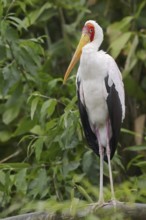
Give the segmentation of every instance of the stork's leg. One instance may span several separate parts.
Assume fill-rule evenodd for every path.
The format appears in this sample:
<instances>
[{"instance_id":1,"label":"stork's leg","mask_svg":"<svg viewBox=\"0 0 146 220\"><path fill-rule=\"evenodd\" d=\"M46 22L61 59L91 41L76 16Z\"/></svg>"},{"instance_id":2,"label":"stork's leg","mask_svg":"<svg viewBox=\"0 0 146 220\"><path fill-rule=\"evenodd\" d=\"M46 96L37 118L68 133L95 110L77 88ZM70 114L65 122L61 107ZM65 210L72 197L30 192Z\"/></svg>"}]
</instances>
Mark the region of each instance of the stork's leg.
<instances>
[{"instance_id":1,"label":"stork's leg","mask_svg":"<svg viewBox=\"0 0 146 220\"><path fill-rule=\"evenodd\" d=\"M106 152L108 161L109 175L110 180L111 192L111 200L115 203L116 202L114 190L113 181L112 173L111 164L110 155L111 153L109 144L110 134L110 128L109 119L107 122L107 127L106 125L107 129L107 143Z\"/></svg>"},{"instance_id":2,"label":"stork's leg","mask_svg":"<svg viewBox=\"0 0 146 220\"><path fill-rule=\"evenodd\" d=\"M99 131L97 130L96 129L96 134L99 146L100 163L100 183L99 192L99 196L98 205L101 206L104 204L103 188L103 156L104 152L103 152L104 150L101 144L100 139Z\"/></svg>"}]
</instances>

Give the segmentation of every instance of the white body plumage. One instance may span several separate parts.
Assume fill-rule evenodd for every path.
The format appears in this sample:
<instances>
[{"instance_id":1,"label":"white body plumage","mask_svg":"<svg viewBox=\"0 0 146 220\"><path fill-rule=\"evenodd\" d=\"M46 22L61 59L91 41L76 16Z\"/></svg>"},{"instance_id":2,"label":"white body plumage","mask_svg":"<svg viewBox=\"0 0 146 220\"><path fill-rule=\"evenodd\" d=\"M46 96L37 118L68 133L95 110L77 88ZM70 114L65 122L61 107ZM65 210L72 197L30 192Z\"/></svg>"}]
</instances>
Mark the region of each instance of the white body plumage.
<instances>
[{"instance_id":1,"label":"white body plumage","mask_svg":"<svg viewBox=\"0 0 146 220\"><path fill-rule=\"evenodd\" d=\"M122 119L124 118L125 114L124 95L124 91L122 79L121 74L115 62L111 56L107 54L103 51L96 51L96 48L92 47L92 45L90 49L90 44L88 44L88 47L85 46L82 51L79 68L77 74L77 79L79 79L81 83L80 86L80 93L82 102L86 107L89 119L90 125L93 131L95 127L98 127L99 132L101 138L100 138L102 146L106 146L107 142L106 135L106 123L108 116L107 97L108 95L105 84L105 76L109 75L108 85L111 87L113 83L116 85L116 89L118 93L121 102L122 112ZM110 128L110 137L112 134Z\"/></svg>"}]
</instances>

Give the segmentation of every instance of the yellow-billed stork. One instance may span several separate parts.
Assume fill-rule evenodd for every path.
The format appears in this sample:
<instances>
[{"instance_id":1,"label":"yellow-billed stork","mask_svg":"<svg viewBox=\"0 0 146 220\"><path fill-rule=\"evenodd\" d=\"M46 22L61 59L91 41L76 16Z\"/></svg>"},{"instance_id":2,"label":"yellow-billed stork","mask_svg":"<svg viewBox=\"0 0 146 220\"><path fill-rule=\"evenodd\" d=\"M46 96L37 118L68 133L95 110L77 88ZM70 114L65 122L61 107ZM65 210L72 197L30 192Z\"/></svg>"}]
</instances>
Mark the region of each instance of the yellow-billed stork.
<instances>
[{"instance_id":1,"label":"yellow-billed stork","mask_svg":"<svg viewBox=\"0 0 146 220\"><path fill-rule=\"evenodd\" d=\"M105 52L99 49L100 46L103 40L103 31L101 27L93 20L88 20L85 24L82 30L82 35L76 50L64 77L64 84L74 66L80 58L80 63L77 74L76 83L77 87L78 103L79 110L82 124L84 131L85 136L89 145L98 156L100 156L100 182L99 197L98 204L100 205L104 204L103 187L103 161L108 162L110 183L111 189L111 199L115 202L115 197L110 159L112 159L116 149L121 126L121 124L125 116L125 99L124 88L121 74L117 65L113 58Z\"/></svg>"}]
</instances>

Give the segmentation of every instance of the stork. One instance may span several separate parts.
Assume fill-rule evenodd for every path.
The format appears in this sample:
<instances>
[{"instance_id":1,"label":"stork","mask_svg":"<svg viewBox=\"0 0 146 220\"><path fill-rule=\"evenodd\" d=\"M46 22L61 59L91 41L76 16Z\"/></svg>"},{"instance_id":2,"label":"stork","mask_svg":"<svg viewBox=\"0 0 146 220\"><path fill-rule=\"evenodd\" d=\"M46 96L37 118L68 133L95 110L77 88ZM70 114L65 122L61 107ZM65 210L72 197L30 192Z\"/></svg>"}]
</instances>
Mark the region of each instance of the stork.
<instances>
[{"instance_id":1,"label":"stork","mask_svg":"<svg viewBox=\"0 0 146 220\"><path fill-rule=\"evenodd\" d=\"M67 70L64 77L64 83L65 83L70 73L77 62L80 58L80 64L77 73L76 81L78 101L78 105L82 124L85 136L87 140L88 144L91 148L100 158L100 172L99 195L98 205L104 205L103 184L103 163L105 160L108 164L111 192L111 201L116 202L114 190L112 173L111 164L111 160L115 152L117 146L119 134L120 132L121 124L125 116L125 98L123 82L121 73L114 59L108 54L102 50L98 50L103 40L103 31L99 24L92 20L88 20L85 24L82 30L82 35L76 50L71 61Z\"/></svg>"}]
</instances>

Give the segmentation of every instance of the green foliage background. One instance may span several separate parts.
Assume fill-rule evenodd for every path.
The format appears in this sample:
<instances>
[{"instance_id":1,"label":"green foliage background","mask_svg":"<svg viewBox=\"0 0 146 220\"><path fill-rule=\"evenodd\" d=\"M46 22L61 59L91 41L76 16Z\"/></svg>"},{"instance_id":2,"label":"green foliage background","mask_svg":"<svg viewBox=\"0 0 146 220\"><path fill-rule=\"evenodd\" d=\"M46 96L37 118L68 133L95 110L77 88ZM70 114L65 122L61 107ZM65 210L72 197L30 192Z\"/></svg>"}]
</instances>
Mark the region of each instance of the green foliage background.
<instances>
[{"instance_id":1,"label":"green foliage background","mask_svg":"<svg viewBox=\"0 0 146 220\"><path fill-rule=\"evenodd\" d=\"M126 118L123 125L118 151L112 161L116 195L117 199L122 201L146 203L146 169L146 146L145 137L140 145L135 144L134 122L137 117L146 114L146 37L146 1L100 0L54 0L27 0L23 1L17 0L0 0L0 6L0 218L16 214L38 210L65 211L69 209L73 215L79 209L87 204L98 200L99 160L87 146L81 126L76 101L75 76L76 69L65 86L61 85L63 77L79 39L84 22L89 19L95 19L103 28L106 37L101 47L115 58L122 72L126 91ZM105 189L105 201L110 200L110 189L107 168L105 163ZM86 219L95 219L93 215Z\"/></svg>"}]
</instances>

